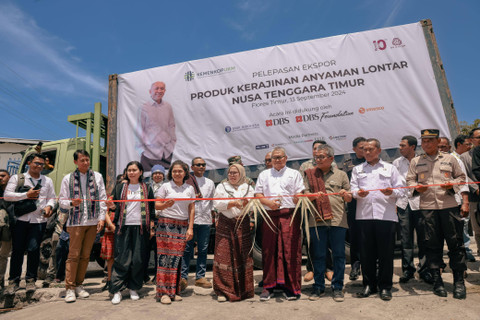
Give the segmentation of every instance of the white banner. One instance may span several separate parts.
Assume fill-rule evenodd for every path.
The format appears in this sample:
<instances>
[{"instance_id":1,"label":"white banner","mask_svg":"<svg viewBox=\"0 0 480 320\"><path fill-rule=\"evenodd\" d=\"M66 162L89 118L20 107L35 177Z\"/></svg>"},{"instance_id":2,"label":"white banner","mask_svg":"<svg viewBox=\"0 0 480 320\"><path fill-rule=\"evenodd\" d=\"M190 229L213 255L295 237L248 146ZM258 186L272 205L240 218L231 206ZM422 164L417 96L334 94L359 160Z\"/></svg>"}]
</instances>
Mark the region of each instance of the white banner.
<instances>
[{"instance_id":1,"label":"white banner","mask_svg":"<svg viewBox=\"0 0 480 320\"><path fill-rule=\"evenodd\" d=\"M276 146L284 146L290 160L310 158L312 142L316 139L323 139L335 149L336 154L351 153L353 139L358 136L379 138L383 149L397 147L402 135L418 136L423 128L439 128L442 135L450 136L420 23L406 25L260 49L171 65L119 75L118 80L117 171L121 172L130 160L139 160L148 167L155 163L165 164L178 158L189 163L193 157L202 156L208 163L208 169L226 168L229 156L240 155L245 165L261 164L267 151Z\"/></svg>"}]
</instances>

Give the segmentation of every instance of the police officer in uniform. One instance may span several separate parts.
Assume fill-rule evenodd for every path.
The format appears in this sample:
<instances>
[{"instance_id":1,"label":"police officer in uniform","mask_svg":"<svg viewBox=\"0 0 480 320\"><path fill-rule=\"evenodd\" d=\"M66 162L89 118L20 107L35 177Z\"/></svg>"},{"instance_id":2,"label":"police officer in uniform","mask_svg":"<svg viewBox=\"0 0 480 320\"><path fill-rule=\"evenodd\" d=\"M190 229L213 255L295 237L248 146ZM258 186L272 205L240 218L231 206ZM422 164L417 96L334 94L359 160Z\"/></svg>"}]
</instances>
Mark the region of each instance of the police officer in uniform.
<instances>
[{"instance_id":1,"label":"police officer in uniform","mask_svg":"<svg viewBox=\"0 0 480 320\"><path fill-rule=\"evenodd\" d=\"M411 160L406 180L408 186L415 186L410 191L413 195L420 194L420 208L425 224L425 240L427 263L431 270L434 281L433 293L443 298L447 296L440 273L442 262L444 239L447 243L450 266L453 271L454 281L453 297L457 299L466 299L466 290L464 282L464 272L466 268L466 254L463 239L463 222L461 218L467 216L469 211L468 192L462 192L463 203L460 209L455 199L455 194L462 186L455 183L465 182L466 178L456 158L450 154L439 151L438 147L439 141L439 129L427 129L421 131L422 148L426 153Z\"/></svg>"}]
</instances>

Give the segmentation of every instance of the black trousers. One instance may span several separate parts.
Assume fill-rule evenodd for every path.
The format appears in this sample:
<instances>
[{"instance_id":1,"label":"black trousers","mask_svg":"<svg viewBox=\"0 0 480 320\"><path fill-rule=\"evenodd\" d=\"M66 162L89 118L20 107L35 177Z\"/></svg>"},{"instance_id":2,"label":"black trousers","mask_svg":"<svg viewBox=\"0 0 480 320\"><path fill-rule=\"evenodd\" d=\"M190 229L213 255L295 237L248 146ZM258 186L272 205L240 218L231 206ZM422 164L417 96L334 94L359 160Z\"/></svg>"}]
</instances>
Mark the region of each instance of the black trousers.
<instances>
[{"instance_id":1,"label":"black trousers","mask_svg":"<svg viewBox=\"0 0 480 320\"><path fill-rule=\"evenodd\" d=\"M350 247L350 264L353 266L355 262L360 261L360 250L359 246L360 242L360 234L359 229L356 218L356 200L354 199L349 203L347 205L347 220L349 228L348 231L349 235Z\"/></svg>"},{"instance_id":2,"label":"black trousers","mask_svg":"<svg viewBox=\"0 0 480 320\"><path fill-rule=\"evenodd\" d=\"M12 250L10 264L9 279L19 283L22 272L22 268L24 260L24 253L27 252L27 267L25 279L26 280L32 279L37 280L37 273L40 261L40 244L45 231L46 223L40 223L36 224L23 221L17 220L13 229L12 236Z\"/></svg>"},{"instance_id":3,"label":"black trousers","mask_svg":"<svg viewBox=\"0 0 480 320\"><path fill-rule=\"evenodd\" d=\"M417 233L418 257L419 261L417 270L419 274L427 270L427 266L425 252L425 239L424 220L420 210L412 210L409 203L405 209L397 207L397 212L399 221L399 225L402 248L402 272L410 272L413 274L416 270L414 263L414 231Z\"/></svg>"},{"instance_id":4,"label":"black trousers","mask_svg":"<svg viewBox=\"0 0 480 320\"><path fill-rule=\"evenodd\" d=\"M143 234L140 234L140 226L122 226L120 234L115 233L114 248L114 262L112 270L111 283L109 290L109 292L113 294L126 288L134 290L142 289L144 277L144 261L146 258L146 246L150 236L144 227Z\"/></svg>"},{"instance_id":5,"label":"black trousers","mask_svg":"<svg viewBox=\"0 0 480 320\"><path fill-rule=\"evenodd\" d=\"M171 154L168 158L156 159L151 159L147 157L142 153L141 155L141 159L140 161L145 171L151 171L152 167L157 164L161 165L165 167L165 169L169 169L171 162L172 158Z\"/></svg>"},{"instance_id":6,"label":"black trousers","mask_svg":"<svg viewBox=\"0 0 480 320\"><path fill-rule=\"evenodd\" d=\"M368 285L373 289L377 288L381 290L386 289L391 291L392 285L394 249L395 243L395 236L396 222L379 220L357 220L361 239L360 254L360 259L362 271L363 283L364 286ZM377 277L376 273L377 259L379 268Z\"/></svg>"},{"instance_id":7,"label":"black trousers","mask_svg":"<svg viewBox=\"0 0 480 320\"><path fill-rule=\"evenodd\" d=\"M144 264L144 269L145 267L144 274L144 279L148 281L148 271L151 254L152 249L154 253L155 267L155 278L156 276L156 271L158 266L157 245L156 238L154 235L152 238L147 241L146 252L146 254Z\"/></svg>"},{"instance_id":8,"label":"black trousers","mask_svg":"<svg viewBox=\"0 0 480 320\"><path fill-rule=\"evenodd\" d=\"M452 270L462 272L466 270L466 261L465 263L466 254L463 239L463 231L464 223L460 215L459 207L455 207L441 210L420 210L424 220L425 227L426 253L427 261L430 269L437 269L442 267L443 259L443 255L444 239L448 247L448 254L450 261L450 267Z\"/></svg>"}]
</instances>

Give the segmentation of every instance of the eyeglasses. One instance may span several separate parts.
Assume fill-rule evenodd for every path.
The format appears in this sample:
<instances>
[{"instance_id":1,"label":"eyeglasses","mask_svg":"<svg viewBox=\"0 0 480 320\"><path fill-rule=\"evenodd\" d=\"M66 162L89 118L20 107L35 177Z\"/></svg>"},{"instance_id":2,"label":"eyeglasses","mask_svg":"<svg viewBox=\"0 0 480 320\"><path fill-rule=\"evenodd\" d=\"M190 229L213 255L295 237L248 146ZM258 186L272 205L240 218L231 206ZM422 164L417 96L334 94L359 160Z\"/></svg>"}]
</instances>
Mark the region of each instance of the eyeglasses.
<instances>
[{"instance_id":1,"label":"eyeglasses","mask_svg":"<svg viewBox=\"0 0 480 320\"><path fill-rule=\"evenodd\" d=\"M46 164L42 162L33 162L33 164L35 164L37 166L42 166L42 167Z\"/></svg>"},{"instance_id":2,"label":"eyeglasses","mask_svg":"<svg viewBox=\"0 0 480 320\"><path fill-rule=\"evenodd\" d=\"M270 158L266 159L265 158L265 163L268 163L272 161L272 159Z\"/></svg>"},{"instance_id":3,"label":"eyeglasses","mask_svg":"<svg viewBox=\"0 0 480 320\"><path fill-rule=\"evenodd\" d=\"M313 160L324 160L330 157L326 156L317 156L313 158L315 159Z\"/></svg>"},{"instance_id":4,"label":"eyeglasses","mask_svg":"<svg viewBox=\"0 0 480 320\"><path fill-rule=\"evenodd\" d=\"M206 163L196 163L198 164L193 164L193 166L200 167L206 167Z\"/></svg>"},{"instance_id":5,"label":"eyeglasses","mask_svg":"<svg viewBox=\"0 0 480 320\"><path fill-rule=\"evenodd\" d=\"M229 174L227 175L235 175L239 174L239 172L235 172L231 171L227 173Z\"/></svg>"},{"instance_id":6,"label":"eyeglasses","mask_svg":"<svg viewBox=\"0 0 480 320\"><path fill-rule=\"evenodd\" d=\"M274 160L281 160L286 156L275 156L271 158Z\"/></svg>"}]
</instances>

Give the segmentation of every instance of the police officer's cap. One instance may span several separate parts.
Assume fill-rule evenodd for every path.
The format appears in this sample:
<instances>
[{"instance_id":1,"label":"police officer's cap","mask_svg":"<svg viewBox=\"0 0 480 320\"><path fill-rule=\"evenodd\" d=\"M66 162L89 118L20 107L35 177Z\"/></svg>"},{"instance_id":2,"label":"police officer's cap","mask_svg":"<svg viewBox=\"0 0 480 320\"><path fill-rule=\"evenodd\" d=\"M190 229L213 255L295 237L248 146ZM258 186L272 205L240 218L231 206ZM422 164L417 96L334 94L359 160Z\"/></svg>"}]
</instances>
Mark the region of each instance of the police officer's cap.
<instances>
[{"instance_id":1,"label":"police officer's cap","mask_svg":"<svg viewBox=\"0 0 480 320\"><path fill-rule=\"evenodd\" d=\"M439 130L437 129L423 129L425 130L421 130L421 138L438 138L439 136Z\"/></svg>"}]
</instances>

